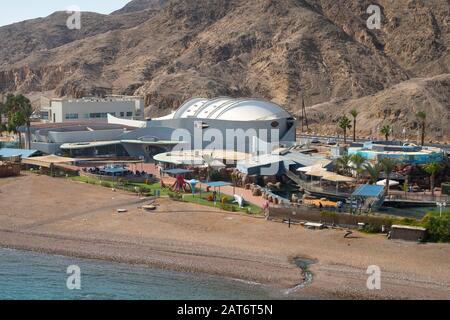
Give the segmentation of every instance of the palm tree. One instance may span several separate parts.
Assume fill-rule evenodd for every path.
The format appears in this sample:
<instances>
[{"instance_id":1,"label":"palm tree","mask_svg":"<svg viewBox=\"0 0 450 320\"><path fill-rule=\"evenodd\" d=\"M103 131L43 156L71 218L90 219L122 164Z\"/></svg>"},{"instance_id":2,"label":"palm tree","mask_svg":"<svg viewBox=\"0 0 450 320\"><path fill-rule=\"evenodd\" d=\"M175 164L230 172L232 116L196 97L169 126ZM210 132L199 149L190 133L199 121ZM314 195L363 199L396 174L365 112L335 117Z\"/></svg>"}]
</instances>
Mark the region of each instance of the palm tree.
<instances>
[{"instance_id":1,"label":"palm tree","mask_svg":"<svg viewBox=\"0 0 450 320\"><path fill-rule=\"evenodd\" d=\"M336 163L338 168L342 168L340 169L345 173L347 173L347 170L350 166L350 162L351 156L347 155L342 155L342 156L336 159Z\"/></svg>"},{"instance_id":2,"label":"palm tree","mask_svg":"<svg viewBox=\"0 0 450 320\"><path fill-rule=\"evenodd\" d=\"M432 196L434 196L434 192L435 182L436 173L440 171L442 167L441 166L439 163L435 162L434 162L425 166L424 169L430 176L430 187Z\"/></svg>"},{"instance_id":3,"label":"palm tree","mask_svg":"<svg viewBox=\"0 0 450 320\"><path fill-rule=\"evenodd\" d=\"M238 178L238 172L234 171L231 174L231 179L233 183L233 195L235 195L236 194L235 190L239 176Z\"/></svg>"},{"instance_id":4,"label":"palm tree","mask_svg":"<svg viewBox=\"0 0 450 320\"><path fill-rule=\"evenodd\" d=\"M376 184L379 178L381 170L381 166L378 163L374 165L369 163L367 164L365 164L364 167L365 171L369 174L370 178L370 184Z\"/></svg>"},{"instance_id":5,"label":"palm tree","mask_svg":"<svg viewBox=\"0 0 450 320\"><path fill-rule=\"evenodd\" d=\"M19 145L22 146L22 138L18 128L21 126L26 125L27 129L27 136L28 148L31 144L30 119L33 111L30 100L24 96L20 94L16 95L8 94L5 105L6 109L8 113L8 124L9 130L14 132L19 135Z\"/></svg>"},{"instance_id":6,"label":"palm tree","mask_svg":"<svg viewBox=\"0 0 450 320\"><path fill-rule=\"evenodd\" d=\"M423 147L425 138L426 122L426 118L427 116L425 112L423 111L421 111L416 114L416 118L420 121L421 133L421 144Z\"/></svg>"},{"instance_id":7,"label":"palm tree","mask_svg":"<svg viewBox=\"0 0 450 320\"><path fill-rule=\"evenodd\" d=\"M395 161L388 158L382 158L379 163L383 170L385 174L386 178L386 185L385 194L388 195L389 193L390 176L394 169L395 169L396 163Z\"/></svg>"},{"instance_id":8,"label":"palm tree","mask_svg":"<svg viewBox=\"0 0 450 320\"><path fill-rule=\"evenodd\" d=\"M358 183L359 181L359 177L361 172L362 174L362 169L364 162L365 164L366 159L362 156L358 154L353 154L350 159L352 166L352 167L356 172L356 177Z\"/></svg>"},{"instance_id":9,"label":"palm tree","mask_svg":"<svg viewBox=\"0 0 450 320\"><path fill-rule=\"evenodd\" d=\"M356 129L357 117L359 113L358 112L356 109L352 109L350 112L350 113L353 118L353 142L357 141L356 140Z\"/></svg>"},{"instance_id":10,"label":"palm tree","mask_svg":"<svg viewBox=\"0 0 450 320\"><path fill-rule=\"evenodd\" d=\"M6 111L6 108L3 102L4 101L0 101L0 136L1 136L4 129L3 122L3 115Z\"/></svg>"},{"instance_id":11,"label":"palm tree","mask_svg":"<svg viewBox=\"0 0 450 320\"><path fill-rule=\"evenodd\" d=\"M392 127L389 125L385 125L381 128L380 133L383 134L385 137L386 141L390 140L389 139L390 133L391 135Z\"/></svg>"},{"instance_id":12,"label":"palm tree","mask_svg":"<svg viewBox=\"0 0 450 320\"><path fill-rule=\"evenodd\" d=\"M347 129L350 129L351 127L351 123L350 119L346 116L345 115L339 120L339 124L338 124L341 129L343 129L344 133L344 144L346 144Z\"/></svg>"}]
</instances>

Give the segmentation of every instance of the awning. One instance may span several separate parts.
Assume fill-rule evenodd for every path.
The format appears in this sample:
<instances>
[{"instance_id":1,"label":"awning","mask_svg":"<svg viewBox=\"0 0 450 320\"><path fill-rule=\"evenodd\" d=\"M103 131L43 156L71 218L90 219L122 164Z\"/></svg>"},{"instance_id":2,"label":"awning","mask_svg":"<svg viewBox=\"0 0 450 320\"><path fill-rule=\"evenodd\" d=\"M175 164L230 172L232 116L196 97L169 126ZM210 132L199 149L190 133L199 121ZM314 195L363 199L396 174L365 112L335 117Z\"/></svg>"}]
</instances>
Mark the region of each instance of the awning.
<instances>
[{"instance_id":1,"label":"awning","mask_svg":"<svg viewBox=\"0 0 450 320\"><path fill-rule=\"evenodd\" d=\"M203 184L205 184L210 187L219 187L230 186L231 184L232 183L221 181L216 181L212 182L203 182Z\"/></svg>"},{"instance_id":2,"label":"awning","mask_svg":"<svg viewBox=\"0 0 450 320\"><path fill-rule=\"evenodd\" d=\"M380 197L384 192L384 187L382 186L364 184L366 185L362 185L355 190L352 194L352 197L365 197L369 198L370 197Z\"/></svg>"},{"instance_id":3,"label":"awning","mask_svg":"<svg viewBox=\"0 0 450 320\"><path fill-rule=\"evenodd\" d=\"M161 140L153 141L147 140L149 141L141 140L121 140L121 143L135 144L146 145L172 145L185 144L189 142L180 141L168 140Z\"/></svg>"},{"instance_id":4,"label":"awning","mask_svg":"<svg viewBox=\"0 0 450 320\"><path fill-rule=\"evenodd\" d=\"M20 149L8 148L1 148L0 151L0 157L8 158L11 157L19 157L19 155L22 159L30 157L38 153L41 153L37 150Z\"/></svg>"},{"instance_id":5,"label":"awning","mask_svg":"<svg viewBox=\"0 0 450 320\"><path fill-rule=\"evenodd\" d=\"M37 157L33 157L21 160L23 164L34 165L49 168L51 164L52 165L64 164L68 164L76 161L76 159L64 157L61 157L53 155L49 155L47 156Z\"/></svg>"},{"instance_id":6,"label":"awning","mask_svg":"<svg viewBox=\"0 0 450 320\"><path fill-rule=\"evenodd\" d=\"M112 141L100 141L90 142L70 143L66 143L61 145L60 148L64 150L73 150L91 148L107 146L120 144L122 142L119 140L116 140Z\"/></svg>"},{"instance_id":7,"label":"awning","mask_svg":"<svg viewBox=\"0 0 450 320\"><path fill-rule=\"evenodd\" d=\"M322 177L322 180L325 180L335 182L354 182L354 180L353 178L341 175L331 172L328 173Z\"/></svg>"},{"instance_id":8,"label":"awning","mask_svg":"<svg viewBox=\"0 0 450 320\"><path fill-rule=\"evenodd\" d=\"M314 169L305 173L306 175L318 177L322 177L328 174L329 172L323 169L317 168Z\"/></svg>"}]
</instances>

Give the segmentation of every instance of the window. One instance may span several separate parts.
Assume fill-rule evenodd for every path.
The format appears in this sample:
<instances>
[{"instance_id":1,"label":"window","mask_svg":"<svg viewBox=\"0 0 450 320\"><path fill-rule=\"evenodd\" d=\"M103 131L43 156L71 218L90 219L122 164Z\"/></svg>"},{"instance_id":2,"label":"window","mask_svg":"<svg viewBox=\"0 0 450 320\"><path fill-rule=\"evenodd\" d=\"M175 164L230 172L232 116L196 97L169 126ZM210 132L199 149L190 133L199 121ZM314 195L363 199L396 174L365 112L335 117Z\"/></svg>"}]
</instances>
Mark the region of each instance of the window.
<instances>
[{"instance_id":1,"label":"window","mask_svg":"<svg viewBox=\"0 0 450 320\"><path fill-rule=\"evenodd\" d=\"M89 116L91 118L107 118L107 113L90 113Z\"/></svg>"},{"instance_id":2,"label":"window","mask_svg":"<svg viewBox=\"0 0 450 320\"><path fill-rule=\"evenodd\" d=\"M78 119L78 114L74 113L67 113L69 114L65 114L65 119L68 120Z\"/></svg>"},{"instance_id":3,"label":"window","mask_svg":"<svg viewBox=\"0 0 450 320\"><path fill-rule=\"evenodd\" d=\"M125 112L120 112L120 117L124 117L125 116Z\"/></svg>"},{"instance_id":4,"label":"window","mask_svg":"<svg viewBox=\"0 0 450 320\"><path fill-rule=\"evenodd\" d=\"M41 119L46 120L50 119L49 118L49 112L47 111L41 111L40 116L41 114Z\"/></svg>"},{"instance_id":5,"label":"window","mask_svg":"<svg viewBox=\"0 0 450 320\"><path fill-rule=\"evenodd\" d=\"M131 112L127 112L127 117L132 117L133 115L133 113Z\"/></svg>"}]
</instances>

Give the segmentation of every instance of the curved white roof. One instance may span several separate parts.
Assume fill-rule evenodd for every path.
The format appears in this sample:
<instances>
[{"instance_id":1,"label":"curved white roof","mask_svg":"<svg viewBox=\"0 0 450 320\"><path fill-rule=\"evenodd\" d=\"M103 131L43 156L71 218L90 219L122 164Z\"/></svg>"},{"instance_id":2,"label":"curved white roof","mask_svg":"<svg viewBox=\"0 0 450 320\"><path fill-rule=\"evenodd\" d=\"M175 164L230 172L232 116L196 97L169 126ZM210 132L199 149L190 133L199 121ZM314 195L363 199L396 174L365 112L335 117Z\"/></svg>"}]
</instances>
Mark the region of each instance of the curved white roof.
<instances>
[{"instance_id":1,"label":"curved white roof","mask_svg":"<svg viewBox=\"0 0 450 320\"><path fill-rule=\"evenodd\" d=\"M174 119L181 118L216 119L220 120L239 121L273 120L293 117L291 115L279 106L271 102L254 99L235 99L227 97L221 97L209 100L205 98L194 98L186 102L174 113L169 116Z\"/></svg>"}]
</instances>

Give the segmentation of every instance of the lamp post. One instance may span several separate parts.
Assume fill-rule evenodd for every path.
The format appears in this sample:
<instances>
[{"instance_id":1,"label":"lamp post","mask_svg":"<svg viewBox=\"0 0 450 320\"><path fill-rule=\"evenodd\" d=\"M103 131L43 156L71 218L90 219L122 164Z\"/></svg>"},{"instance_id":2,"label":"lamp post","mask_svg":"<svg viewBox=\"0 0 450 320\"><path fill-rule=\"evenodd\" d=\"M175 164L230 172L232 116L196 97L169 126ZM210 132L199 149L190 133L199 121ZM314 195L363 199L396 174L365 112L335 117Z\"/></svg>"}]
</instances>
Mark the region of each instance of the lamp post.
<instances>
[{"instance_id":1,"label":"lamp post","mask_svg":"<svg viewBox=\"0 0 450 320\"><path fill-rule=\"evenodd\" d=\"M440 217L442 217L442 207L446 207L446 203L445 201L443 202L436 202L436 204L440 209Z\"/></svg>"}]
</instances>

